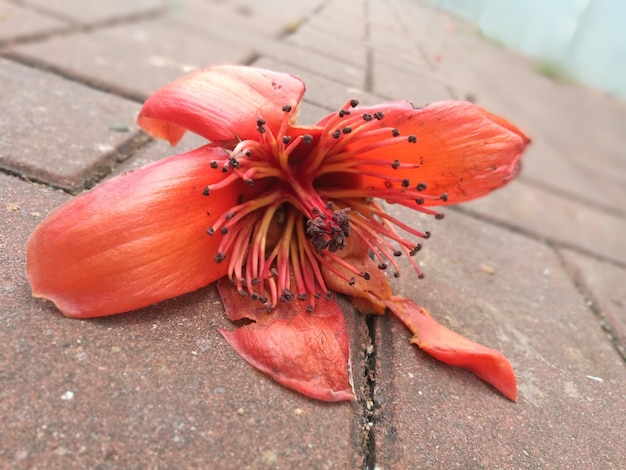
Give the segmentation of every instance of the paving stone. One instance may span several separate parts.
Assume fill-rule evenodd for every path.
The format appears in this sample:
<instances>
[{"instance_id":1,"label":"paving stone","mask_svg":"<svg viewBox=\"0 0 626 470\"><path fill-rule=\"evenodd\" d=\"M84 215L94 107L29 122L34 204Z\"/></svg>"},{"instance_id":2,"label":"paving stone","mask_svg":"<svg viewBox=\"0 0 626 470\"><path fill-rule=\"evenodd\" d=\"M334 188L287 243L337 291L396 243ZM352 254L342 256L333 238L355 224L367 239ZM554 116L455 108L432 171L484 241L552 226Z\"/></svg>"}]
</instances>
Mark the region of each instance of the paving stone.
<instances>
[{"instance_id":1,"label":"paving stone","mask_svg":"<svg viewBox=\"0 0 626 470\"><path fill-rule=\"evenodd\" d=\"M287 38L288 42L295 44L301 47L311 49L326 54L331 57L361 68L365 68L367 63L365 46L357 41L351 42L347 42L330 33L316 29L310 26L303 26Z\"/></svg>"},{"instance_id":2,"label":"paving stone","mask_svg":"<svg viewBox=\"0 0 626 470\"><path fill-rule=\"evenodd\" d=\"M84 2L81 0L56 0L52 2L48 0L25 0L24 3L30 6L35 7L40 11L44 12L82 24L96 23L116 19L144 14L154 13L160 10L164 7L166 2L163 0L111 0L103 2L91 2L88 8L84 8Z\"/></svg>"},{"instance_id":3,"label":"paving stone","mask_svg":"<svg viewBox=\"0 0 626 470\"><path fill-rule=\"evenodd\" d=\"M23 59L47 65L81 79L140 100L144 99L153 91L183 74L203 66L221 63L245 63L251 57L251 51L247 49L198 38L197 36L187 34L156 21L147 21L113 27L92 32L85 32L54 38L44 42L28 44L16 47L11 52Z\"/></svg>"},{"instance_id":4,"label":"paving stone","mask_svg":"<svg viewBox=\"0 0 626 470\"><path fill-rule=\"evenodd\" d=\"M562 255L566 264L578 282L589 295L589 301L598 312L613 336L619 351L626 360L626 288L626 269L607 262L603 262L570 250L562 250Z\"/></svg>"},{"instance_id":5,"label":"paving stone","mask_svg":"<svg viewBox=\"0 0 626 470\"><path fill-rule=\"evenodd\" d=\"M5 0L0 0L0 43L9 43L16 40L24 39L51 33L65 29L69 26L67 22L48 16L24 7L13 2Z\"/></svg>"},{"instance_id":6,"label":"paving stone","mask_svg":"<svg viewBox=\"0 0 626 470\"><path fill-rule=\"evenodd\" d=\"M455 213L432 227L433 235L418 256L426 275L424 280L415 282L411 275L402 274L398 291L425 306L444 324L467 337L500 350L509 358L518 376L519 398L515 405L468 372L439 363L408 344L409 334L400 323L384 317L376 319L376 389L374 396L378 406L373 417L374 459L378 468L563 468L618 469L626 458L626 449L619 445L626 421L626 415L618 412L626 392L624 364L552 250L545 245ZM407 219L407 210L393 210Z\"/></svg>"},{"instance_id":7,"label":"paving stone","mask_svg":"<svg viewBox=\"0 0 626 470\"><path fill-rule=\"evenodd\" d=\"M233 328L225 317L216 289L211 287L132 313L92 320L64 319L49 302L31 298L25 271L24 246L27 236L50 210L68 198L64 194L27 183L13 177L0 174L0 242L3 254L0 260L0 365L2 385L0 389L0 468L95 468L103 466L119 468L174 468L184 461L187 468L296 468L300 467L335 468L361 468L360 404L331 405L310 400L281 387L243 362L221 337L215 328ZM352 338L353 366L362 369L363 318L356 315L346 302L342 301ZM361 397L360 377L355 377Z\"/></svg>"},{"instance_id":8,"label":"paving stone","mask_svg":"<svg viewBox=\"0 0 626 470\"><path fill-rule=\"evenodd\" d=\"M500 222L537 237L570 247L574 247L585 252L622 263L626 263L626 238L614 235L618 233L626 233L626 222L624 218L589 207L564 197L524 183L520 181L516 181L488 197L465 204L463 208L471 213L478 214L483 217Z\"/></svg>"},{"instance_id":9,"label":"paving stone","mask_svg":"<svg viewBox=\"0 0 626 470\"><path fill-rule=\"evenodd\" d=\"M396 60L382 53L374 53L372 63L373 91L389 99L404 99L415 102L416 107L436 101L451 99L450 93L445 84L441 82L435 74L423 66L412 66L405 62ZM397 95L403 93L402 97Z\"/></svg>"},{"instance_id":10,"label":"paving stone","mask_svg":"<svg viewBox=\"0 0 626 470\"><path fill-rule=\"evenodd\" d=\"M306 82L307 90L303 100L329 110L334 110L338 109L346 103L349 99L355 98L359 100L361 104L371 105L380 103L384 99L358 88L339 83L325 78L313 72L265 57L262 57L251 64L251 65L294 74L303 79Z\"/></svg>"},{"instance_id":11,"label":"paving stone","mask_svg":"<svg viewBox=\"0 0 626 470\"><path fill-rule=\"evenodd\" d=\"M0 58L0 101L4 107L0 117L0 167L33 179L68 189L76 189L108 167L118 158L123 158L121 147L131 145L136 137L136 127L134 122L138 107L135 103L105 94L45 72L14 63Z\"/></svg>"}]
</instances>

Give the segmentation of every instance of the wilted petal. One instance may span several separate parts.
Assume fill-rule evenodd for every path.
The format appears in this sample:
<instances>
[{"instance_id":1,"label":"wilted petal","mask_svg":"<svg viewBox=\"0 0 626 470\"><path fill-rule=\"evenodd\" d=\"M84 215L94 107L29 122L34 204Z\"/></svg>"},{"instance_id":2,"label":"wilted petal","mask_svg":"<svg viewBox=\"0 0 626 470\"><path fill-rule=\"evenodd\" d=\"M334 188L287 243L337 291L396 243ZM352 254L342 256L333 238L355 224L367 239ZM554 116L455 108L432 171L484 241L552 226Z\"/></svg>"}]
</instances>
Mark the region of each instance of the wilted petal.
<instances>
[{"instance_id":1,"label":"wilted petal","mask_svg":"<svg viewBox=\"0 0 626 470\"><path fill-rule=\"evenodd\" d=\"M372 107L359 107L358 112L373 115L378 112L384 113L383 119L371 121L379 126L398 130L400 137L398 142L372 150L367 150L375 142L390 139L392 133L373 136L364 133L350 145L350 149L359 160L386 160L390 164L383 167L363 164L361 170L371 171L394 178L410 179L410 190L422 182L427 186L421 194L433 196L435 200L426 198L423 205L453 204L476 198L502 186L516 176L520 167L520 157L529 140L521 131L504 119L496 116L469 102L448 101L435 103L416 110L409 102L391 102ZM359 187L385 188L385 180L370 176L363 176L355 182ZM417 164L417 168L393 168L392 163L397 160L401 164ZM415 136L416 143L409 143L409 136ZM448 198L436 199L445 193ZM317 125L323 125L328 116Z\"/></svg>"},{"instance_id":2,"label":"wilted petal","mask_svg":"<svg viewBox=\"0 0 626 470\"><path fill-rule=\"evenodd\" d=\"M305 90L305 85L300 79L292 75L251 67L225 66L215 66L199 70L184 76L158 90L145 102L138 117L138 124L152 135L167 140L174 146L181 138L187 129L221 145L227 145L238 140L258 138L257 119L262 117L271 129L276 129L283 118L295 119L298 105ZM282 109L289 105L293 110L287 114Z\"/></svg>"},{"instance_id":3,"label":"wilted petal","mask_svg":"<svg viewBox=\"0 0 626 470\"><path fill-rule=\"evenodd\" d=\"M279 303L272 312L268 313L263 305L239 294L227 279L221 279L218 285L227 314L234 322L245 318L254 321L231 332L222 330L220 332L232 347L249 363L283 385L315 399L327 401L356 400L351 380L349 345L344 316L335 301L319 301L313 314L305 311L308 302L296 300Z\"/></svg>"},{"instance_id":4,"label":"wilted petal","mask_svg":"<svg viewBox=\"0 0 626 470\"><path fill-rule=\"evenodd\" d=\"M103 316L132 310L203 287L226 273L226 263L218 264L213 260L219 240L206 234L206 230L221 213L236 203L240 186L233 186L206 197L202 193L206 185L222 178L224 174L209 167L212 158L224 158L225 152L220 148L205 146L194 151L168 158L112 179L63 205L44 220L30 237L27 244L27 271L35 296L52 300L65 315L79 317Z\"/></svg>"},{"instance_id":5,"label":"wilted petal","mask_svg":"<svg viewBox=\"0 0 626 470\"><path fill-rule=\"evenodd\" d=\"M394 297L386 302L389 308L405 325L414 335L410 341L435 358L448 364L465 368L492 385L509 399L516 402L517 394L516 378L511 365L504 355L497 350L480 345L450 330L437 322L426 309L420 307L411 301L400 297Z\"/></svg>"}]
</instances>

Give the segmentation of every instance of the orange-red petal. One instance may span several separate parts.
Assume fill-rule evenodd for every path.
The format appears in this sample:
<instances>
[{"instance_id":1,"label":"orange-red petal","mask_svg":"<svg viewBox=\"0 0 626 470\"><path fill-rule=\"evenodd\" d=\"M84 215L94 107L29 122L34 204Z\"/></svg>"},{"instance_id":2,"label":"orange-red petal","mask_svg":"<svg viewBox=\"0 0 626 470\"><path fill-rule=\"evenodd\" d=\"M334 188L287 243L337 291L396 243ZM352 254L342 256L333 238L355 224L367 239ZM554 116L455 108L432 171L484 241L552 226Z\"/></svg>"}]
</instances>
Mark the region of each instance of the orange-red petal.
<instances>
[{"instance_id":1,"label":"orange-red petal","mask_svg":"<svg viewBox=\"0 0 626 470\"><path fill-rule=\"evenodd\" d=\"M445 363L466 368L483 380L491 384L505 396L514 402L517 398L517 391L516 378L511 365L504 355L497 350L480 345L450 330L437 322L426 309L420 307L411 301L400 297L395 297L387 301L387 305L394 315L400 319L414 335L410 341L435 358Z\"/></svg>"},{"instance_id":2,"label":"orange-red petal","mask_svg":"<svg viewBox=\"0 0 626 470\"><path fill-rule=\"evenodd\" d=\"M217 283L227 314L231 320L238 321L245 318L254 321L233 331L219 330L227 342L249 363L283 385L312 398L327 401L355 400L350 371L349 356L349 342L343 313L335 301L319 301L313 314L306 311L307 302L298 300L279 302L272 312L268 313L263 305L239 294L227 279L222 279Z\"/></svg>"},{"instance_id":3,"label":"orange-red petal","mask_svg":"<svg viewBox=\"0 0 626 470\"><path fill-rule=\"evenodd\" d=\"M414 108L410 102L392 102L370 107L357 108L359 112L373 114L380 112L385 116L377 122L379 126L397 130L401 136L407 137L399 142L373 150L359 151L378 140L390 138L391 134L355 139L350 148L354 153L354 157L363 161L372 160L386 160L390 164L383 167L364 164L361 169L410 180L410 189L423 182L426 186L422 194L437 197L446 194L447 198L433 200L426 198L423 205L454 204L479 197L504 185L516 176L520 168L520 158L524 149L530 141L524 133L503 118L496 116L469 102L446 101L434 103L419 109ZM385 180L369 176L361 176L356 184L360 187L385 188ZM397 160L402 164L417 165L415 168L393 168L392 163ZM408 140L409 136L415 136L417 142L411 144ZM326 118L317 125L324 125ZM398 182L394 186L401 190Z\"/></svg>"},{"instance_id":4,"label":"orange-red petal","mask_svg":"<svg viewBox=\"0 0 626 470\"><path fill-rule=\"evenodd\" d=\"M295 120L297 109L305 89L304 83L298 78L291 75L258 68L225 65L205 68L181 77L158 90L150 96L143 106L138 117L138 124L152 135L167 140L174 146L188 129L220 145L228 146L237 140L254 139L258 138L257 119L262 118L272 130L277 129L283 117ZM289 105L292 109L288 114L282 109Z\"/></svg>"},{"instance_id":5,"label":"orange-red petal","mask_svg":"<svg viewBox=\"0 0 626 470\"><path fill-rule=\"evenodd\" d=\"M207 197L202 194L206 185L222 178L224 174L210 167L210 159L225 158L226 152L220 148L205 146L191 152L168 158L110 180L60 207L42 222L27 241L27 273L33 289L33 296L51 299L66 316L89 317L108 315L132 310L203 287L225 274L228 263L217 264L213 258L219 239L207 235L206 230L219 215L237 202L239 186L228 187Z\"/></svg>"}]
</instances>

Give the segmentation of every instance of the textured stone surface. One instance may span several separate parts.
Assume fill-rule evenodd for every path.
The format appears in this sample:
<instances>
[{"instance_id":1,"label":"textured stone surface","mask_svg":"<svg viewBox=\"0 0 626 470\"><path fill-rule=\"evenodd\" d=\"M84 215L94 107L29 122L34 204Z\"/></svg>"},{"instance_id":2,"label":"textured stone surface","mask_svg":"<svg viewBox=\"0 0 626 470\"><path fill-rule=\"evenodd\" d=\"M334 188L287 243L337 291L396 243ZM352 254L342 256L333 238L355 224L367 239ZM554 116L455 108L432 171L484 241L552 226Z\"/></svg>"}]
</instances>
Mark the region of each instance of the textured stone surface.
<instances>
[{"instance_id":1,"label":"textured stone surface","mask_svg":"<svg viewBox=\"0 0 626 470\"><path fill-rule=\"evenodd\" d=\"M6 0L0 0L0 43L10 43L13 41L51 33L65 29L69 26L68 23L27 8Z\"/></svg>"},{"instance_id":2,"label":"textured stone surface","mask_svg":"<svg viewBox=\"0 0 626 470\"><path fill-rule=\"evenodd\" d=\"M374 413L374 450L379 468L403 468L408 461L415 468L619 468L626 457L625 449L613 443L619 442L626 422L626 416L619 412L626 389L623 363L611 346L600 326L552 250L544 245L487 225L454 212L440 223L425 222L434 233L418 257L426 275L425 280L414 283L411 276L402 277L397 291L426 307L446 326L483 344L499 349L508 357L517 373L519 390L519 401L513 404L468 372L438 363L408 343L409 335L402 325L391 318L379 318L376 322L376 380L378 409Z\"/></svg>"},{"instance_id":3,"label":"textured stone surface","mask_svg":"<svg viewBox=\"0 0 626 470\"><path fill-rule=\"evenodd\" d=\"M99 30L58 37L45 42L26 44L15 48L11 51L26 60L48 65L69 74L76 75L85 81L141 99L146 97L152 92L181 75L201 67L217 63L245 63L250 57L250 50L213 41L205 40L153 21L147 21L121 25Z\"/></svg>"},{"instance_id":4,"label":"textured stone surface","mask_svg":"<svg viewBox=\"0 0 626 470\"><path fill-rule=\"evenodd\" d=\"M118 147L130 144L137 129L134 122L138 108L136 104L120 98L102 93L73 82L61 79L53 74L22 66L0 58L0 101L4 107L0 117L0 167L55 186L71 189L76 189L108 169L119 158L123 158Z\"/></svg>"},{"instance_id":5,"label":"textured stone surface","mask_svg":"<svg viewBox=\"0 0 626 470\"><path fill-rule=\"evenodd\" d=\"M155 13L166 6L166 0L110 0L103 2L92 2L86 9L83 0L56 0L52 2L48 0L26 0L26 4L48 14L67 19L74 22L84 24L115 20L122 18Z\"/></svg>"}]
</instances>

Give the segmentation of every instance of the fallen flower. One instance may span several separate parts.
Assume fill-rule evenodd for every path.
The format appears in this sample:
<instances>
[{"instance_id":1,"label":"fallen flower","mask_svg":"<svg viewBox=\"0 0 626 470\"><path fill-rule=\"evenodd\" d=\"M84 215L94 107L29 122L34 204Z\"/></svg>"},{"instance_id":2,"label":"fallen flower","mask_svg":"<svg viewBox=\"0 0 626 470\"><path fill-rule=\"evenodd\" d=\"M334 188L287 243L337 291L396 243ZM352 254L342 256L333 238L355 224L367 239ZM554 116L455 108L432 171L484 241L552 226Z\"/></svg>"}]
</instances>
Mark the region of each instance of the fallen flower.
<instances>
[{"instance_id":1,"label":"fallen flower","mask_svg":"<svg viewBox=\"0 0 626 470\"><path fill-rule=\"evenodd\" d=\"M126 312L200 288L220 279L219 288L229 319L249 323L222 335L247 361L281 383L311 397L326 400L354 399L349 366L349 350L345 322L332 292L347 294L362 313L394 313L414 334L413 342L441 361L468 368L514 401L516 397L515 375L508 361L497 351L479 346L438 324L426 311L409 300L393 296L387 275L399 276L398 256L406 255L420 278L421 274L413 258L422 246L413 239L427 239L431 233L419 231L388 214L378 199L442 218L431 206L454 204L479 197L509 182L518 173L520 157L529 139L509 122L467 102L439 102L418 109L408 102L390 102L375 106L360 106L354 99L313 126L296 126L295 121L305 87L299 77L251 67L217 66L190 73L157 91L145 102L137 121L146 131L175 145L188 129L208 139L210 143L193 151L174 156L109 180L62 206L44 220L27 241L27 270L34 296L51 299L66 316L85 318Z\"/></svg>"}]
</instances>

